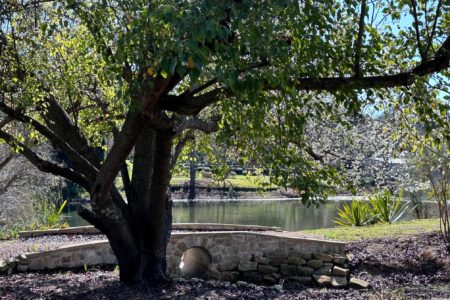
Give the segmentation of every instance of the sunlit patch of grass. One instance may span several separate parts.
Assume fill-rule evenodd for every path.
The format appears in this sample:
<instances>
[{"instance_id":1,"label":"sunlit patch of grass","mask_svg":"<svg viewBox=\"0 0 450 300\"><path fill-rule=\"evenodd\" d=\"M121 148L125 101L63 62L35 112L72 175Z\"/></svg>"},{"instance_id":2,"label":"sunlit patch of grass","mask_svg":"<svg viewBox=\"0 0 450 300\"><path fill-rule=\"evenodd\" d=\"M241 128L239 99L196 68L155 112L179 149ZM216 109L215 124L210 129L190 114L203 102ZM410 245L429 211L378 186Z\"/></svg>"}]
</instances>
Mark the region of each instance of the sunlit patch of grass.
<instances>
[{"instance_id":1,"label":"sunlit patch of grass","mask_svg":"<svg viewBox=\"0 0 450 300\"><path fill-rule=\"evenodd\" d=\"M231 186L235 188L262 188L261 184L258 183L258 180L264 180L268 182L268 178L262 178L257 176L235 175L230 178L227 178L225 181L226 186L229 187ZM223 187L223 183L220 183L209 178L203 178L199 175L197 186L206 186L214 188L215 187ZM184 184L185 182L189 182L189 178L185 176L174 176L171 181L171 185L175 186L179 186ZM270 185L271 188L276 188L276 185Z\"/></svg>"},{"instance_id":2,"label":"sunlit patch of grass","mask_svg":"<svg viewBox=\"0 0 450 300\"><path fill-rule=\"evenodd\" d=\"M377 238L384 238L401 237L407 235L430 232L437 231L439 230L439 218L434 219L408 220L391 224L387 223L383 223L374 225L359 227L342 227L307 230L300 231L303 233L309 233L322 236L327 239L334 240L353 241Z\"/></svg>"}]
</instances>

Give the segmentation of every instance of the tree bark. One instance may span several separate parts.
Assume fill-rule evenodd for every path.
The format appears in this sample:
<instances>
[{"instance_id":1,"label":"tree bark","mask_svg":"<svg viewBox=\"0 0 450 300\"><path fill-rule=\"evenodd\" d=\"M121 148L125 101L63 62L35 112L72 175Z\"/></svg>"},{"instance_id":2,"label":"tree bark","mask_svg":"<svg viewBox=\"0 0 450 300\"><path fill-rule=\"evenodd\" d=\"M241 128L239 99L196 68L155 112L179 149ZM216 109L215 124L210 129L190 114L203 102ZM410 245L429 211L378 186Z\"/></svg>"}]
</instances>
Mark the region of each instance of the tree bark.
<instances>
[{"instance_id":1,"label":"tree bark","mask_svg":"<svg viewBox=\"0 0 450 300\"><path fill-rule=\"evenodd\" d=\"M196 173L197 163L196 161L197 157L196 152L197 151L193 150L189 161L189 171L190 177L189 175L190 180L189 184L189 188L188 201L192 200L196 198Z\"/></svg>"},{"instance_id":2,"label":"tree bark","mask_svg":"<svg viewBox=\"0 0 450 300\"><path fill-rule=\"evenodd\" d=\"M121 281L127 284L133 284L141 282L159 282L169 280L166 271L166 248L170 238L172 219L171 215L172 204L168 190L170 175L170 163L173 137L170 133L153 130L150 126L144 125L136 140L133 169L128 204L125 209L119 209L114 199L103 201L108 206L94 209L94 213L81 212L82 216L95 225L106 234L119 263ZM114 193L110 193L110 197L114 197Z\"/></svg>"}]
</instances>

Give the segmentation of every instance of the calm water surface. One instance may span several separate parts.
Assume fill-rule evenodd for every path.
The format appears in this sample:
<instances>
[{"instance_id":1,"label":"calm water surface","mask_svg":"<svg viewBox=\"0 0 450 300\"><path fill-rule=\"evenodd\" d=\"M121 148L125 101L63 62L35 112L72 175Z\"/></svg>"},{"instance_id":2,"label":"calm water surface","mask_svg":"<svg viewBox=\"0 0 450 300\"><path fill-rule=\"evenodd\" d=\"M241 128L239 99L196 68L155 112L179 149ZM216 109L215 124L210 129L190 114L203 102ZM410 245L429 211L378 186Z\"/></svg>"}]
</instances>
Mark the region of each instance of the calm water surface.
<instances>
[{"instance_id":1,"label":"calm water surface","mask_svg":"<svg viewBox=\"0 0 450 300\"><path fill-rule=\"evenodd\" d=\"M345 201L331 201L327 204L318 208L312 206L307 207L297 200L272 201L268 200L258 201L233 200L231 201L199 201L192 204L185 202L175 202L173 206L173 223L217 223L240 224L272 226L278 226L285 230L294 231L305 229L311 229L331 227L335 226L333 221L337 215L338 208L342 207ZM71 226L82 226L88 224L76 214L76 210L73 209L64 216L65 220Z\"/></svg>"}]
</instances>

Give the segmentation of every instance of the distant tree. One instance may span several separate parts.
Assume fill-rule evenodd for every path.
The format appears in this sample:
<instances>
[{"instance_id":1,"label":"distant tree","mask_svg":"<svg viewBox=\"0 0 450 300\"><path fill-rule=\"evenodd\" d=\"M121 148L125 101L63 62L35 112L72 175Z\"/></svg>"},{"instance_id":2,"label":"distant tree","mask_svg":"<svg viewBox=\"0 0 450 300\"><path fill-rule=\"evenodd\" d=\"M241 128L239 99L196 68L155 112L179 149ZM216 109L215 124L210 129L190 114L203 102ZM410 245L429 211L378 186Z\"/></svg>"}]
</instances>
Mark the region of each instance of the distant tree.
<instances>
[{"instance_id":1,"label":"distant tree","mask_svg":"<svg viewBox=\"0 0 450 300\"><path fill-rule=\"evenodd\" d=\"M245 154L266 164L274 181L300 190L305 201L323 198L323 191L336 184L336 169L316 164L304 142L308 121L339 117L339 109L345 108L344 115L356 114L366 104L383 99L393 106L420 102L424 110L416 112L425 117L430 110L438 110L442 107L413 97L409 91L426 84L434 86L447 81L450 56L449 7L447 1L295 1L277 0L258 4L248 0L222 1L42 1L0 1L0 110L15 121L0 130L0 138L23 155L41 171L64 177L76 183L89 192L91 209L83 208L78 213L106 234L119 263L121 280L128 283L166 280L166 246L170 235L171 203L168 191L171 169L189 130L199 130L208 133L219 130L229 143L241 148ZM12 130L19 121L30 128L32 137L38 143L48 141L65 153L71 164L57 164L38 155L22 136ZM103 138L115 137L105 159L101 159L95 149L104 145ZM119 172L125 189L126 202L113 184ZM128 173L126 160L134 149L132 176Z\"/></svg>"}]
</instances>

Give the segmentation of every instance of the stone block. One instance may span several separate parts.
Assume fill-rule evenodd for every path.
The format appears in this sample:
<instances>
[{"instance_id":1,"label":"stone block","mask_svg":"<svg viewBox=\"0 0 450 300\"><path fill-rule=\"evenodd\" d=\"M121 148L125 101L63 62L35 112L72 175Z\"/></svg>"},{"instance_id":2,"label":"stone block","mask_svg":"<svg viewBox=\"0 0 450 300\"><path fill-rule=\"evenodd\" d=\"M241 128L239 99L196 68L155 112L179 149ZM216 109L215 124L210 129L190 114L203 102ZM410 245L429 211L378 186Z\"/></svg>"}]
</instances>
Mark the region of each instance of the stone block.
<instances>
[{"instance_id":1,"label":"stone block","mask_svg":"<svg viewBox=\"0 0 450 300\"><path fill-rule=\"evenodd\" d=\"M293 265L305 265L306 263L306 261L302 258L300 257L290 256L286 259L288 260L288 264Z\"/></svg>"},{"instance_id":2,"label":"stone block","mask_svg":"<svg viewBox=\"0 0 450 300\"><path fill-rule=\"evenodd\" d=\"M301 257L302 257L306 260L311 260L312 258L312 253L310 252L303 252L301 253Z\"/></svg>"},{"instance_id":3,"label":"stone block","mask_svg":"<svg viewBox=\"0 0 450 300\"><path fill-rule=\"evenodd\" d=\"M332 255L327 254L318 252L317 252L313 254L313 257L316 259L321 260L325 263L330 263L334 260L333 259Z\"/></svg>"},{"instance_id":4,"label":"stone block","mask_svg":"<svg viewBox=\"0 0 450 300\"><path fill-rule=\"evenodd\" d=\"M277 283L278 281L277 279L272 276L268 274L265 274L263 277L263 281L268 284L272 285Z\"/></svg>"},{"instance_id":5,"label":"stone block","mask_svg":"<svg viewBox=\"0 0 450 300\"><path fill-rule=\"evenodd\" d=\"M324 287L331 286L331 284L332 280L330 276L324 275L313 275L314 279L316 282L320 287Z\"/></svg>"},{"instance_id":6,"label":"stone block","mask_svg":"<svg viewBox=\"0 0 450 300\"><path fill-rule=\"evenodd\" d=\"M272 251L266 251L263 255L271 259L279 259L284 258L286 259L288 255L287 256L287 252L279 249Z\"/></svg>"},{"instance_id":7,"label":"stone block","mask_svg":"<svg viewBox=\"0 0 450 300\"><path fill-rule=\"evenodd\" d=\"M274 267L269 265L258 264L257 270L262 273L269 274L278 272L279 268L278 267Z\"/></svg>"},{"instance_id":8,"label":"stone block","mask_svg":"<svg viewBox=\"0 0 450 300\"><path fill-rule=\"evenodd\" d=\"M347 278L342 276L332 276L331 286L338 288L342 287L346 287L348 284Z\"/></svg>"},{"instance_id":9,"label":"stone block","mask_svg":"<svg viewBox=\"0 0 450 300\"><path fill-rule=\"evenodd\" d=\"M342 268L338 266L335 266L334 265L332 274L336 276L348 276L349 272L349 269Z\"/></svg>"},{"instance_id":10,"label":"stone block","mask_svg":"<svg viewBox=\"0 0 450 300\"><path fill-rule=\"evenodd\" d=\"M333 263L339 266L343 266L346 262L346 257L342 256L337 256L333 257Z\"/></svg>"},{"instance_id":11,"label":"stone block","mask_svg":"<svg viewBox=\"0 0 450 300\"><path fill-rule=\"evenodd\" d=\"M278 273L273 273L271 274L273 278L274 277L276 280L280 280L281 277L279 273L277 272Z\"/></svg>"},{"instance_id":12,"label":"stone block","mask_svg":"<svg viewBox=\"0 0 450 300\"><path fill-rule=\"evenodd\" d=\"M18 265L16 269L18 272L27 272L28 270L28 266L26 265Z\"/></svg>"},{"instance_id":13,"label":"stone block","mask_svg":"<svg viewBox=\"0 0 450 300\"><path fill-rule=\"evenodd\" d=\"M297 269L297 274L300 275L305 276L309 276L313 274L314 270L314 269L309 267L303 266L298 266Z\"/></svg>"},{"instance_id":14,"label":"stone block","mask_svg":"<svg viewBox=\"0 0 450 300\"><path fill-rule=\"evenodd\" d=\"M175 249L173 252L173 255L176 256L181 257L183 254L185 252L179 249Z\"/></svg>"},{"instance_id":15,"label":"stone block","mask_svg":"<svg viewBox=\"0 0 450 300\"><path fill-rule=\"evenodd\" d=\"M313 274L320 275L325 275L329 276L332 275L333 264L329 263L324 263L322 267L315 269Z\"/></svg>"},{"instance_id":16,"label":"stone block","mask_svg":"<svg viewBox=\"0 0 450 300\"><path fill-rule=\"evenodd\" d=\"M221 280L224 281L235 282L239 277L239 272L221 272Z\"/></svg>"},{"instance_id":17,"label":"stone block","mask_svg":"<svg viewBox=\"0 0 450 300\"><path fill-rule=\"evenodd\" d=\"M320 260L315 259L307 261L306 265L309 267L314 268L312 269L317 269L323 266L323 262Z\"/></svg>"},{"instance_id":18,"label":"stone block","mask_svg":"<svg viewBox=\"0 0 450 300\"><path fill-rule=\"evenodd\" d=\"M258 255L254 255L253 258L254 256L254 261L258 263L259 264L269 265L270 263L270 259L266 257Z\"/></svg>"},{"instance_id":19,"label":"stone block","mask_svg":"<svg viewBox=\"0 0 450 300\"><path fill-rule=\"evenodd\" d=\"M208 273L208 279L211 280L219 280L221 279L221 275L220 272L213 270L209 270Z\"/></svg>"},{"instance_id":20,"label":"stone block","mask_svg":"<svg viewBox=\"0 0 450 300\"><path fill-rule=\"evenodd\" d=\"M370 284L366 281L361 279L355 278L357 277L354 277L350 278L350 285L351 287L360 288L369 288L370 286Z\"/></svg>"},{"instance_id":21,"label":"stone block","mask_svg":"<svg viewBox=\"0 0 450 300\"><path fill-rule=\"evenodd\" d=\"M184 250L185 252L188 248L184 242L179 242L181 243L178 243L176 248L184 252Z\"/></svg>"},{"instance_id":22,"label":"stone block","mask_svg":"<svg viewBox=\"0 0 450 300\"><path fill-rule=\"evenodd\" d=\"M255 262L248 261L246 262L240 262L238 266L238 271L244 272L251 271L256 271L257 269L257 263Z\"/></svg>"},{"instance_id":23,"label":"stone block","mask_svg":"<svg viewBox=\"0 0 450 300\"><path fill-rule=\"evenodd\" d=\"M282 264L287 264L288 261L287 258L273 258L275 259L270 259L270 265L275 266L280 266Z\"/></svg>"},{"instance_id":24,"label":"stone block","mask_svg":"<svg viewBox=\"0 0 450 300\"><path fill-rule=\"evenodd\" d=\"M302 254L299 252L289 252L288 258L289 257L302 257Z\"/></svg>"},{"instance_id":25,"label":"stone block","mask_svg":"<svg viewBox=\"0 0 450 300\"><path fill-rule=\"evenodd\" d=\"M28 262L28 266L29 270L41 270L45 269L45 265L43 260L41 259L30 259Z\"/></svg>"},{"instance_id":26,"label":"stone block","mask_svg":"<svg viewBox=\"0 0 450 300\"><path fill-rule=\"evenodd\" d=\"M249 282L256 283L262 282L263 278L263 276L261 273L254 271L247 271L242 274L242 275L245 281Z\"/></svg>"},{"instance_id":27,"label":"stone block","mask_svg":"<svg viewBox=\"0 0 450 300\"><path fill-rule=\"evenodd\" d=\"M234 261L223 261L219 263L218 264L218 269L221 271L227 271L236 270L238 267L238 262Z\"/></svg>"},{"instance_id":28,"label":"stone block","mask_svg":"<svg viewBox=\"0 0 450 300\"><path fill-rule=\"evenodd\" d=\"M280 266L280 273L283 275L295 275L297 272L297 266L294 265L282 264Z\"/></svg>"}]
</instances>

